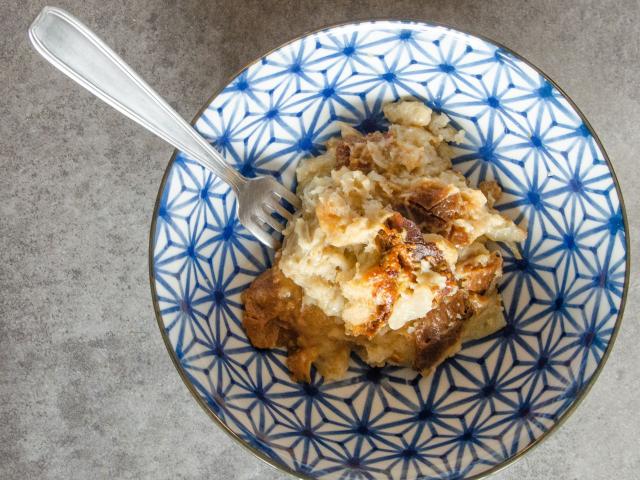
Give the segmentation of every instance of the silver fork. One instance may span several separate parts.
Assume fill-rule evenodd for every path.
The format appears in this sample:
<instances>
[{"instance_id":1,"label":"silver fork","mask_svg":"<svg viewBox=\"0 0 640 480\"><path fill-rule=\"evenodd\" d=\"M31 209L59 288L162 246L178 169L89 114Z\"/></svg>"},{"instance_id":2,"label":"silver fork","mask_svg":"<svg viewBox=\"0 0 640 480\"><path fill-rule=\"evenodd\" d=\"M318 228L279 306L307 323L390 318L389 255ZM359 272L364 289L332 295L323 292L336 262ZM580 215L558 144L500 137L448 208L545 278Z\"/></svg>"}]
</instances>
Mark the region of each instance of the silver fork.
<instances>
[{"instance_id":1,"label":"silver fork","mask_svg":"<svg viewBox=\"0 0 640 480\"><path fill-rule=\"evenodd\" d=\"M300 208L300 201L294 194L271 177L246 178L226 163L221 154L155 92L117 55L88 28L67 12L53 7L45 7L40 13L29 28L29 36L36 50L53 65L95 95L122 113L183 152L206 168L212 171L232 188L237 196L239 221L257 238L268 247L277 248L279 242L273 232L282 232L286 223L293 215L282 205L284 200L296 209Z\"/></svg>"}]
</instances>

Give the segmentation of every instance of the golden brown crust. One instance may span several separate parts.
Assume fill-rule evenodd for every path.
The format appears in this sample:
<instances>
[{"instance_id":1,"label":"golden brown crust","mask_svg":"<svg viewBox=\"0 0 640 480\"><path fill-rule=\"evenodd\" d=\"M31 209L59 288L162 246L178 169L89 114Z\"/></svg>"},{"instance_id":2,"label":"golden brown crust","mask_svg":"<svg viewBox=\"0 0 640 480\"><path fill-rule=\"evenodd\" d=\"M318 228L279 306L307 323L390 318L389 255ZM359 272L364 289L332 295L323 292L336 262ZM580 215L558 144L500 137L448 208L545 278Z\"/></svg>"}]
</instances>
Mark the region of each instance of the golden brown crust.
<instances>
[{"instance_id":1,"label":"golden brown crust","mask_svg":"<svg viewBox=\"0 0 640 480\"><path fill-rule=\"evenodd\" d=\"M474 258L461 262L456 265L456 272L461 281L461 286L474 293L483 293L489 288L496 278L502 276L502 267L503 261L501 256L498 252L494 252L489 255L489 259L485 262L479 262Z\"/></svg>"},{"instance_id":2,"label":"golden brown crust","mask_svg":"<svg viewBox=\"0 0 640 480\"><path fill-rule=\"evenodd\" d=\"M279 346L286 347L291 343L293 332L289 331L299 313L302 297L302 290L280 272L273 268L264 272L254 280L250 287L243 292L242 299L245 309L243 320L243 325L252 344L258 348L274 348Z\"/></svg>"},{"instance_id":3,"label":"golden brown crust","mask_svg":"<svg viewBox=\"0 0 640 480\"><path fill-rule=\"evenodd\" d=\"M468 303L467 294L462 290L458 290L455 294L445 297L436 308L432 309L425 317L417 321L415 333L416 355L413 368L420 370L431 370L457 350L456 346L460 344L463 330L465 323L470 317L472 312Z\"/></svg>"},{"instance_id":4,"label":"golden brown crust","mask_svg":"<svg viewBox=\"0 0 640 480\"><path fill-rule=\"evenodd\" d=\"M398 278L402 270L410 275L417 263L430 255L439 262L442 258L442 252L432 243L426 244L420 231L415 224L396 212L385 223L385 228L380 231L376 238L376 242L382 255L379 264L368 272L367 278L370 279L377 297L383 301L377 307L376 318L372 321L355 327L352 332L355 335L363 335L367 337L373 337L385 323L391 314L393 306L398 298Z\"/></svg>"},{"instance_id":5,"label":"golden brown crust","mask_svg":"<svg viewBox=\"0 0 640 480\"><path fill-rule=\"evenodd\" d=\"M346 142L342 141L343 142L338 143L336 147L335 153L336 159L336 168L340 168L344 166L350 167L350 159L351 149Z\"/></svg>"},{"instance_id":6,"label":"golden brown crust","mask_svg":"<svg viewBox=\"0 0 640 480\"><path fill-rule=\"evenodd\" d=\"M310 370L312 363L326 368L319 368L326 377L332 378L332 373L337 378L346 371L350 349L345 340L344 328L337 319L327 316L316 306L304 306L302 302L302 289L289 279L275 266L261 274L241 295L246 309L243 318L243 325L251 344L258 348L269 348L282 347L288 350L287 365L295 381L310 381Z\"/></svg>"},{"instance_id":7,"label":"golden brown crust","mask_svg":"<svg viewBox=\"0 0 640 480\"><path fill-rule=\"evenodd\" d=\"M461 195L456 192L452 193L450 186L436 180L428 180L421 184L412 191L402 195L394 208L399 211L418 225L422 231L440 234L457 245L468 239L453 225L453 221L464 216L465 210L465 203Z\"/></svg>"},{"instance_id":8,"label":"golden brown crust","mask_svg":"<svg viewBox=\"0 0 640 480\"><path fill-rule=\"evenodd\" d=\"M489 207L493 207L495 203L501 198L502 194L502 189L496 181L490 180L486 180L481 182L478 186L479 190L484 194L487 199L487 203Z\"/></svg>"},{"instance_id":9,"label":"golden brown crust","mask_svg":"<svg viewBox=\"0 0 640 480\"><path fill-rule=\"evenodd\" d=\"M337 142L335 151L336 159L336 168L338 169L345 166L351 170L359 170L365 173L372 171L374 167L373 157L369 148L369 143L379 143L383 141L388 141L392 138L390 133L373 132L365 136L347 135Z\"/></svg>"}]
</instances>

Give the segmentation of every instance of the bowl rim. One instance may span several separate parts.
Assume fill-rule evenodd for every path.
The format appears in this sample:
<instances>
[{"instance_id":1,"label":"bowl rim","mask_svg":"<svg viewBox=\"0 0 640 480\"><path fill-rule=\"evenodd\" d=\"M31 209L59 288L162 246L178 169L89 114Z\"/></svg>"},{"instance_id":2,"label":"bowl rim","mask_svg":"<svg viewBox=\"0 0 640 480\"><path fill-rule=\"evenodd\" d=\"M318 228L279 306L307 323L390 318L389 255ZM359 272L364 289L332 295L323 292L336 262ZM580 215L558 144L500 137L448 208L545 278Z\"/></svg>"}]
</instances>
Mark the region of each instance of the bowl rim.
<instances>
[{"instance_id":1,"label":"bowl rim","mask_svg":"<svg viewBox=\"0 0 640 480\"><path fill-rule=\"evenodd\" d=\"M550 428L522 450L486 471L467 478L467 480L477 480L486 478L506 468L522 458L562 426L581 404L597 380L607 361L615 343L622 321L628 293L631 264L631 252L627 213L620 185L612 163L602 143L587 118L567 93L541 69L515 51L490 37L467 30L463 30L445 23L409 18L372 17L350 21L327 24L321 27L306 31L280 44L239 68L224 81L205 102L190 122L193 126L213 101L237 76L269 55L303 38L331 29L348 26L382 22L415 24L431 27L439 27L478 38L507 52L534 70L553 86L568 102L587 128L601 152L611 174L619 201L625 229L625 273L623 290L618 313L614 327L606 349L589 381L572 403ZM225 424L200 396L182 368L165 330L159 307L157 291L155 286L154 255L154 240L159 208L168 177L179 151L174 150L162 178L155 201L149 235L149 277L153 307L159 329L165 345L174 366L191 395L210 418L233 440L255 456L273 468L301 479L310 480L316 478L296 471L274 460L261 451L245 442Z\"/></svg>"}]
</instances>

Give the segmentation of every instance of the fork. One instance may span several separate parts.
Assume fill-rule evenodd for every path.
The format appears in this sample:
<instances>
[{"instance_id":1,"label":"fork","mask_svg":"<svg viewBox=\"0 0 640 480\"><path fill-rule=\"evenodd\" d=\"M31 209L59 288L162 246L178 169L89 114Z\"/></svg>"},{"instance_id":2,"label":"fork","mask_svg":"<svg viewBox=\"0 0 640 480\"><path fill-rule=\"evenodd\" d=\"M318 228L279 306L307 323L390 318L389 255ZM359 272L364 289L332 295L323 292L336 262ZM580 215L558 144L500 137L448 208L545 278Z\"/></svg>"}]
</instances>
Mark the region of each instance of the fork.
<instances>
[{"instance_id":1,"label":"fork","mask_svg":"<svg viewBox=\"0 0 640 480\"><path fill-rule=\"evenodd\" d=\"M300 200L293 193L271 177L246 178L227 164L220 153L187 122L114 52L89 29L66 11L51 7L44 7L29 28L29 37L35 49L54 66L108 104L186 154L201 165L213 172L232 188L238 200L238 214L240 222L262 243L274 249L280 245L276 233L281 233L292 214L284 205L288 204L295 209L300 208Z\"/></svg>"}]
</instances>

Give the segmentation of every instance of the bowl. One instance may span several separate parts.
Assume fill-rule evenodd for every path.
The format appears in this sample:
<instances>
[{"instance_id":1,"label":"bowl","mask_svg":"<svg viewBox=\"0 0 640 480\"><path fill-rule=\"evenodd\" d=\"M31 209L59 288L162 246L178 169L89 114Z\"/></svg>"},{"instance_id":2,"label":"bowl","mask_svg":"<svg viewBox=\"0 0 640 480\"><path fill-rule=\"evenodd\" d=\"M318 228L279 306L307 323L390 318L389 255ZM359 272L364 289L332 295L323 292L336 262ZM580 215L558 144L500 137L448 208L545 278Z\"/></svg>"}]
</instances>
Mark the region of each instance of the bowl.
<instances>
[{"instance_id":1,"label":"bowl","mask_svg":"<svg viewBox=\"0 0 640 480\"><path fill-rule=\"evenodd\" d=\"M246 67L207 103L195 120L195 127L224 153L226 160L247 176L272 175L293 190L297 161L320 152L324 142L338 132L340 120L367 132L386 128L381 109L384 103L411 96L446 114L467 133L465 142L457 146L454 164L475 185L483 179L497 179L505 192L497 208L529 229L519 257L504 249L504 275L501 286L508 326L491 336L468 344L427 379L404 367L372 368L353 357L346 380L327 383L315 372L309 385L290 381L283 352L253 349L241 327L241 292L272 263L273 253L256 241L238 221L236 200L227 185L180 153L173 156L161 184L151 226L150 247L151 290L160 331L178 371L193 396L217 424L257 456L280 469L304 478L474 478L484 476L522 456L563 422L589 390L609 354L621 320L628 283L627 223L619 187L606 153L586 119L568 97L542 72L513 52L489 40L439 25L407 21L376 21L335 26L303 36L280 47Z\"/></svg>"}]
</instances>

